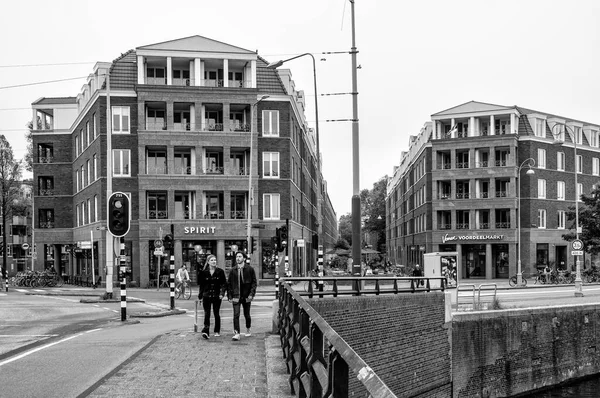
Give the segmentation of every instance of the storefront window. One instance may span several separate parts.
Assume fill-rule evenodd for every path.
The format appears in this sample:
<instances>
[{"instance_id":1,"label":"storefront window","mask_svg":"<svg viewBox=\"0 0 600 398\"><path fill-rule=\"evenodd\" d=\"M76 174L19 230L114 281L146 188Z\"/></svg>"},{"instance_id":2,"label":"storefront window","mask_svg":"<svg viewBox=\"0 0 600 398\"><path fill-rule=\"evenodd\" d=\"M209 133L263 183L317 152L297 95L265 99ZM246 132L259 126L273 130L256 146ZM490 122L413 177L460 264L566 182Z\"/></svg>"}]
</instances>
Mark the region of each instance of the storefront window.
<instances>
[{"instance_id":1,"label":"storefront window","mask_svg":"<svg viewBox=\"0 0 600 398\"><path fill-rule=\"evenodd\" d=\"M207 256L211 254L216 255L216 241L182 241L182 258L183 264L187 265L192 283L198 283L198 278L199 272L205 267ZM222 267L221 263L216 265Z\"/></svg>"},{"instance_id":2,"label":"storefront window","mask_svg":"<svg viewBox=\"0 0 600 398\"><path fill-rule=\"evenodd\" d=\"M495 273L495 278L509 278L509 262L508 245L504 244L492 244L492 254Z\"/></svg>"},{"instance_id":3,"label":"storefront window","mask_svg":"<svg viewBox=\"0 0 600 398\"><path fill-rule=\"evenodd\" d=\"M462 245L463 253L462 259L463 271L462 275L466 278L486 278L486 245Z\"/></svg>"},{"instance_id":4,"label":"storefront window","mask_svg":"<svg viewBox=\"0 0 600 398\"><path fill-rule=\"evenodd\" d=\"M549 244L545 243L546 244L537 244L536 247L536 267L540 267L538 268L544 267L548 265L549 251Z\"/></svg>"},{"instance_id":5,"label":"storefront window","mask_svg":"<svg viewBox=\"0 0 600 398\"><path fill-rule=\"evenodd\" d=\"M230 270L235 264L235 256L237 251L244 251L244 247L246 244L246 240L225 240L225 272L227 276Z\"/></svg>"},{"instance_id":6,"label":"storefront window","mask_svg":"<svg viewBox=\"0 0 600 398\"><path fill-rule=\"evenodd\" d=\"M277 263L275 259L276 253L272 244L271 240L262 240L261 244L262 248L262 255L261 278L266 279L274 279L276 272L276 267Z\"/></svg>"}]
</instances>

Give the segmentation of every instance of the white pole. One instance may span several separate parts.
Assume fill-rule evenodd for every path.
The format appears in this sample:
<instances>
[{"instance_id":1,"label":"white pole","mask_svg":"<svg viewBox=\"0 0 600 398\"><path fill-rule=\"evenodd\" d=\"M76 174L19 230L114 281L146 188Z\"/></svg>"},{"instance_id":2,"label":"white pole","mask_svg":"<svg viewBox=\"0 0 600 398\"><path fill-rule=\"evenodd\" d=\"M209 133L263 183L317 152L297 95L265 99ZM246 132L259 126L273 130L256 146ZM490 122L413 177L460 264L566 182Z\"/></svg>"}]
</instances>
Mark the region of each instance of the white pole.
<instances>
[{"instance_id":1,"label":"white pole","mask_svg":"<svg viewBox=\"0 0 600 398\"><path fill-rule=\"evenodd\" d=\"M107 161L106 173L107 177L107 182L106 203L108 203L108 199L112 194L112 144L111 140L112 128L112 117L110 97L110 76L107 70L106 80L107 128L107 153L106 157ZM113 245L113 237L107 226L105 233L106 249L106 292L108 298L112 298L113 290L113 264L114 260ZM108 217L106 221L108 222Z\"/></svg>"},{"instance_id":2,"label":"white pole","mask_svg":"<svg viewBox=\"0 0 600 398\"><path fill-rule=\"evenodd\" d=\"M91 256L92 276L92 280L94 287L96 283L95 281L95 277L94 260L93 238L93 229L91 229L90 232L91 252Z\"/></svg>"}]
</instances>

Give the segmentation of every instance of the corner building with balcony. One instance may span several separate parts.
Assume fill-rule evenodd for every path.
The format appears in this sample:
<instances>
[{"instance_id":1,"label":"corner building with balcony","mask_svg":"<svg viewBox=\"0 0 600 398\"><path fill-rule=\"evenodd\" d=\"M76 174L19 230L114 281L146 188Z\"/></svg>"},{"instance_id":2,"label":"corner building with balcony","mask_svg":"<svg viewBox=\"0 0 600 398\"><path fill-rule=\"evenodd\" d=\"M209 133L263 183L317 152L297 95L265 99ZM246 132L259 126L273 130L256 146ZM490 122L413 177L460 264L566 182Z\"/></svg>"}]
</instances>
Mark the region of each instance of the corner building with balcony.
<instances>
[{"instance_id":1,"label":"corner building with balcony","mask_svg":"<svg viewBox=\"0 0 600 398\"><path fill-rule=\"evenodd\" d=\"M128 194L132 204L131 228L125 239L127 265L132 269L132 280L142 287L151 285L168 272L169 256L155 256L155 242L173 230L175 265L187 264L193 283L208 254L217 255L219 266L228 269L234 263L235 251L246 246L248 200L251 208L251 235L257 242L258 252L251 255L259 279L275 278L275 257L271 239L276 229L289 223L289 266L296 275L311 269L316 261L316 251L308 238L305 247L297 247L296 241L316 234L319 223L318 196L327 197L317 161L315 138L305 119L303 93L295 90L289 71L278 71L266 68L268 63L256 53L200 36L185 38L136 48L125 53L111 63L97 63L78 96L65 98L42 98L32 104L35 129L33 133L36 245L45 249L37 261L54 263L55 269L73 276L90 274L93 248L95 274L104 277L107 252L106 211L107 195L107 99L111 103L112 191ZM252 172L250 196L248 179Z\"/></svg>"},{"instance_id":2,"label":"corner building with balcony","mask_svg":"<svg viewBox=\"0 0 600 398\"><path fill-rule=\"evenodd\" d=\"M423 254L431 252L457 252L457 272L459 280L509 278L517 273L519 218L520 222L522 271L526 274L536 273L538 268L548 265L556 269L575 270L575 258L571 254L570 244L561 237L570 229L575 230L574 222L567 220L566 214L582 194L589 194L600 182L600 154L599 139L600 125L514 106L502 106L472 101L432 115L419 134L410 138L409 150L401 153L401 160L388 182L386 201L386 240L390 261L406 265L423 264ZM582 269L598 263L598 257L585 254ZM526 173L531 162L535 162L532 175ZM579 180L575 186L575 171Z\"/></svg>"}]
</instances>

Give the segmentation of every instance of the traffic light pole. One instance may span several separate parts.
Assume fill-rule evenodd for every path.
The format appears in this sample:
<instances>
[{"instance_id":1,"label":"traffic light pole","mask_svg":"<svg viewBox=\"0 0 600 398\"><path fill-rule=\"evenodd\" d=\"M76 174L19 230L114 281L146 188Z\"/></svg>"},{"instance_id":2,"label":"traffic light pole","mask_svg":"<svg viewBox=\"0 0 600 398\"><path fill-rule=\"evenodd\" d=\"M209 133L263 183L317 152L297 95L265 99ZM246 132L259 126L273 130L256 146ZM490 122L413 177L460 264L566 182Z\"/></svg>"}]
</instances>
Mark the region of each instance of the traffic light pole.
<instances>
[{"instance_id":1,"label":"traffic light pole","mask_svg":"<svg viewBox=\"0 0 600 398\"><path fill-rule=\"evenodd\" d=\"M112 131L112 117L110 97L110 74L106 73L106 116L107 124L106 136L107 146L106 163L107 189L106 193L107 203L112 193L112 143L111 139ZM106 265L106 275L105 279L106 287L106 292L105 297L108 299L112 299L113 295L113 263L114 256L113 237L107 226L105 239L106 245L105 257ZM107 223L109 221L107 216Z\"/></svg>"},{"instance_id":2,"label":"traffic light pole","mask_svg":"<svg viewBox=\"0 0 600 398\"><path fill-rule=\"evenodd\" d=\"M120 239L120 271L121 283L120 287L121 307L121 321L125 321L127 317L127 304L126 281L126 270L125 247L125 241L123 235Z\"/></svg>"}]
</instances>

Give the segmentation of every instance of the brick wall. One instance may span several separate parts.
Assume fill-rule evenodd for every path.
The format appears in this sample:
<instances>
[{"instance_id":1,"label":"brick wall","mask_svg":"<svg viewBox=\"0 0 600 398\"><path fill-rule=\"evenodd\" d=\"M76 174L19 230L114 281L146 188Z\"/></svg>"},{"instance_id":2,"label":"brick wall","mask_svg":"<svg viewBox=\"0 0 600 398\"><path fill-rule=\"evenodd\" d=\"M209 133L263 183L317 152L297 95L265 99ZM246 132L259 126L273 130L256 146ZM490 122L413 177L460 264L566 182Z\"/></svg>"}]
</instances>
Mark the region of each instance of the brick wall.
<instances>
[{"instance_id":1,"label":"brick wall","mask_svg":"<svg viewBox=\"0 0 600 398\"><path fill-rule=\"evenodd\" d=\"M600 305L575 306L510 310L483 313L455 314L452 321L453 397L477 396L484 397L509 396L561 383L567 380L600 373L600 357L598 353L600 316L599 312Z\"/></svg>"},{"instance_id":2,"label":"brick wall","mask_svg":"<svg viewBox=\"0 0 600 398\"><path fill-rule=\"evenodd\" d=\"M337 298L333 300L309 300L310 304L378 375L397 396L408 396L449 397L451 388L450 371L450 348L448 330L445 326L444 293L433 292L426 294L403 294L382 296ZM365 396L365 391L355 376L350 375L349 396Z\"/></svg>"}]
</instances>

